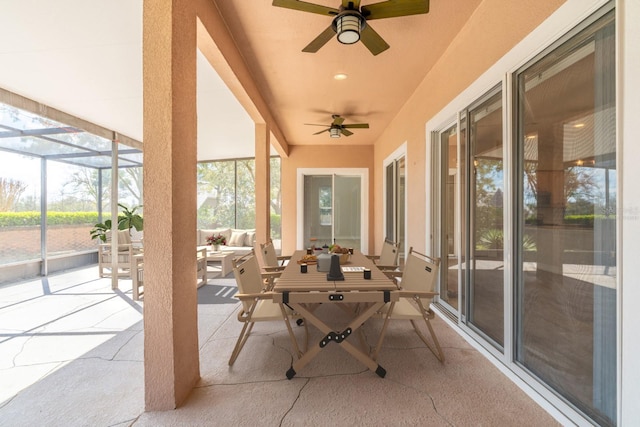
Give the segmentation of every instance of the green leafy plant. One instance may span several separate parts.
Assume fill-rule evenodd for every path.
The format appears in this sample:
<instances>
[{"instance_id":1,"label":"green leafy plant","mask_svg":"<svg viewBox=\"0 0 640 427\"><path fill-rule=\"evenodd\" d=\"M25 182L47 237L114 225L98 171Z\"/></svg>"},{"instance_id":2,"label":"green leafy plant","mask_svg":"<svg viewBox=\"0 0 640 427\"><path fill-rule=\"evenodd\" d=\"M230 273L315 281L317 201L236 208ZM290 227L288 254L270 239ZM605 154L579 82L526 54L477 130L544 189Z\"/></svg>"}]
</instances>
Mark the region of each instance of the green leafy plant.
<instances>
[{"instance_id":1,"label":"green leafy plant","mask_svg":"<svg viewBox=\"0 0 640 427\"><path fill-rule=\"evenodd\" d=\"M108 231L111 230L112 220L107 220L103 223L95 223L94 228L90 231L91 239L93 240L99 238L103 243L106 242L106 236Z\"/></svg>"},{"instance_id":2,"label":"green leafy plant","mask_svg":"<svg viewBox=\"0 0 640 427\"><path fill-rule=\"evenodd\" d=\"M504 249L504 234L502 230L496 229L488 229L482 234L477 243L477 249L483 250L498 249ZM526 234L523 237L522 246L523 250L528 251L536 250L536 244L534 238Z\"/></svg>"},{"instance_id":3,"label":"green leafy plant","mask_svg":"<svg viewBox=\"0 0 640 427\"><path fill-rule=\"evenodd\" d=\"M130 209L124 205L118 204L123 210L118 216L118 230L130 230L134 228L138 231L143 231L143 217L135 211L142 206L137 206ZM96 239L98 238L103 242L107 242L107 232L111 230L112 222L110 219L102 223L96 223L90 233L92 239Z\"/></svg>"},{"instance_id":4,"label":"green leafy plant","mask_svg":"<svg viewBox=\"0 0 640 427\"><path fill-rule=\"evenodd\" d=\"M488 229L481 235L477 244L477 249L503 249L504 245L504 238L502 230L496 229Z\"/></svg>"},{"instance_id":5,"label":"green leafy plant","mask_svg":"<svg viewBox=\"0 0 640 427\"><path fill-rule=\"evenodd\" d=\"M133 207L130 211L126 206L121 204L117 204L124 210L118 215L118 230L129 230L134 227L138 232L143 230L143 217L135 212L140 206Z\"/></svg>"}]
</instances>

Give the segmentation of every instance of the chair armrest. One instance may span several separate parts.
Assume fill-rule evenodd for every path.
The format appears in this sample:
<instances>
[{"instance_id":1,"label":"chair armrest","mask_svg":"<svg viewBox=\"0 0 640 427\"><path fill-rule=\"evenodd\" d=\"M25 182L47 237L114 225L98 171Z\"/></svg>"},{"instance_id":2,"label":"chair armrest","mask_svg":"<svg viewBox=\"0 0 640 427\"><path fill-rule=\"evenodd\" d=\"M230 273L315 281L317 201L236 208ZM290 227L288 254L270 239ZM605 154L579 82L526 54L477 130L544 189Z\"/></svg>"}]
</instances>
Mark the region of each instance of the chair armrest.
<instances>
[{"instance_id":1,"label":"chair armrest","mask_svg":"<svg viewBox=\"0 0 640 427\"><path fill-rule=\"evenodd\" d=\"M393 271L395 270L400 266L396 265L377 265L376 263L376 267L380 270L383 270L383 272L388 271Z\"/></svg>"},{"instance_id":2,"label":"chair armrest","mask_svg":"<svg viewBox=\"0 0 640 427\"><path fill-rule=\"evenodd\" d=\"M412 291L402 290L402 288L399 292L399 297L404 298L432 298L438 295L438 292L430 291Z\"/></svg>"},{"instance_id":3,"label":"chair armrest","mask_svg":"<svg viewBox=\"0 0 640 427\"><path fill-rule=\"evenodd\" d=\"M281 255L276 257L278 258L276 259L281 260L290 260L291 258L291 256L289 255Z\"/></svg>"},{"instance_id":4,"label":"chair armrest","mask_svg":"<svg viewBox=\"0 0 640 427\"><path fill-rule=\"evenodd\" d=\"M273 299L273 293L269 292L264 292L260 293L256 293L242 294L238 293L234 296L242 301L260 299L269 300Z\"/></svg>"},{"instance_id":5,"label":"chair armrest","mask_svg":"<svg viewBox=\"0 0 640 427\"><path fill-rule=\"evenodd\" d=\"M365 255L366 257L367 258L374 261L379 259L381 257L378 255Z\"/></svg>"},{"instance_id":6,"label":"chair armrest","mask_svg":"<svg viewBox=\"0 0 640 427\"><path fill-rule=\"evenodd\" d=\"M137 248L134 248L132 244L130 243L122 243L118 244L118 252L121 253L131 252L132 253L141 253L142 251ZM110 243L100 243L99 246L103 251L110 251L112 244Z\"/></svg>"},{"instance_id":7,"label":"chair armrest","mask_svg":"<svg viewBox=\"0 0 640 427\"><path fill-rule=\"evenodd\" d=\"M263 273L274 273L278 272L280 273L285 270L285 266L264 266L263 268L262 266Z\"/></svg>"},{"instance_id":8,"label":"chair armrest","mask_svg":"<svg viewBox=\"0 0 640 427\"><path fill-rule=\"evenodd\" d=\"M264 291L272 291L275 284L276 279L280 277L282 273L282 271L277 271L275 272L263 272L262 271L261 276L265 285L263 288Z\"/></svg>"},{"instance_id":9,"label":"chair armrest","mask_svg":"<svg viewBox=\"0 0 640 427\"><path fill-rule=\"evenodd\" d=\"M403 272L402 271L392 270L385 270L383 271L382 271L387 277L392 278L400 278L403 276Z\"/></svg>"},{"instance_id":10,"label":"chair armrest","mask_svg":"<svg viewBox=\"0 0 640 427\"><path fill-rule=\"evenodd\" d=\"M283 271L273 271L269 272L261 272L262 279L263 278L278 278L281 276L282 272Z\"/></svg>"}]
</instances>

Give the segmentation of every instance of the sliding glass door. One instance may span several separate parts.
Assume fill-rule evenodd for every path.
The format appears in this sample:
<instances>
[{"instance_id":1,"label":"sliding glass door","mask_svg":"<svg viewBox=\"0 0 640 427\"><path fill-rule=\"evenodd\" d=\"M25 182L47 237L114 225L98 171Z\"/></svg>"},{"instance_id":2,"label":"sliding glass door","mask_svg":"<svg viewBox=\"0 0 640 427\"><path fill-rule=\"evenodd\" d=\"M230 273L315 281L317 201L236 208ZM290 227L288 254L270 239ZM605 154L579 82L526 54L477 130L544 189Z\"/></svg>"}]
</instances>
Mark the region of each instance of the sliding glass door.
<instances>
[{"instance_id":1,"label":"sliding glass door","mask_svg":"<svg viewBox=\"0 0 640 427\"><path fill-rule=\"evenodd\" d=\"M463 246L458 238L461 229L460 224L463 200L460 196L460 182L462 171L459 167L459 144L457 124L438 133L440 157L440 210L438 214L440 232L438 238L440 245L438 255L441 259L440 280L440 302L444 304L448 310L457 315L460 307L459 296L462 291L460 285L460 274L465 261Z\"/></svg>"},{"instance_id":2,"label":"sliding glass door","mask_svg":"<svg viewBox=\"0 0 640 427\"><path fill-rule=\"evenodd\" d=\"M600 425L614 425L616 410L616 275L616 214L617 167L616 162L615 35L614 12L613 10L537 61L527 65L517 73L518 190L517 253L516 361Z\"/></svg>"},{"instance_id":3,"label":"sliding glass door","mask_svg":"<svg viewBox=\"0 0 640 427\"><path fill-rule=\"evenodd\" d=\"M616 118L616 61L615 12L612 1L568 34L514 72L512 76L460 110L458 123L448 122L432 133L436 203L432 210L435 251L442 260L438 304L445 312L458 316L459 325L519 376L556 404L563 401L597 425L616 425L618 354L617 272L618 192Z\"/></svg>"},{"instance_id":4,"label":"sliding glass door","mask_svg":"<svg viewBox=\"0 0 640 427\"><path fill-rule=\"evenodd\" d=\"M468 169L469 209L469 219L467 233L469 237L469 257L467 261L468 279L468 310L467 321L493 341L497 348L504 346L504 246L503 201L504 192L503 159L502 91L497 87L467 111L467 119L469 126L468 138L469 162Z\"/></svg>"},{"instance_id":5,"label":"sliding glass door","mask_svg":"<svg viewBox=\"0 0 640 427\"><path fill-rule=\"evenodd\" d=\"M362 249L362 188L361 177L356 175L332 175L303 175L303 243L303 247L307 247L313 244L317 246L329 245L335 242L341 246Z\"/></svg>"}]
</instances>

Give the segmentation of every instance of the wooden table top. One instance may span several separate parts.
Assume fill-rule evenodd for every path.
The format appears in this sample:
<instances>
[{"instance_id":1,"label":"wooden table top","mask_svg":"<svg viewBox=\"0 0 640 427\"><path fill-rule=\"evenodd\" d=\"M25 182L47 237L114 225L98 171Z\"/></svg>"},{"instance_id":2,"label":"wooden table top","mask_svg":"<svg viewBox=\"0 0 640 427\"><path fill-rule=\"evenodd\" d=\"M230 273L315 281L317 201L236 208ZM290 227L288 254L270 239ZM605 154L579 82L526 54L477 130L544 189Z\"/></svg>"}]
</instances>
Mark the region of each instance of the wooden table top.
<instances>
[{"instance_id":1,"label":"wooden table top","mask_svg":"<svg viewBox=\"0 0 640 427\"><path fill-rule=\"evenodd\" d=\"M306 254L306 250L298 250L292 255L291 259L274 287L274 292L300 292L323 291L380 291L387 290L391 291L399 289L394 282L378 269L373 262L360 252L355 250L350 260L344 267L363 267L371 270L371 279L364 279L363 271L355 272L344 272L345 281L327 281L327 272L317 272L317 265L308 265L308 273L302 273L298 261Z\"/></svg>"}]
</instances>

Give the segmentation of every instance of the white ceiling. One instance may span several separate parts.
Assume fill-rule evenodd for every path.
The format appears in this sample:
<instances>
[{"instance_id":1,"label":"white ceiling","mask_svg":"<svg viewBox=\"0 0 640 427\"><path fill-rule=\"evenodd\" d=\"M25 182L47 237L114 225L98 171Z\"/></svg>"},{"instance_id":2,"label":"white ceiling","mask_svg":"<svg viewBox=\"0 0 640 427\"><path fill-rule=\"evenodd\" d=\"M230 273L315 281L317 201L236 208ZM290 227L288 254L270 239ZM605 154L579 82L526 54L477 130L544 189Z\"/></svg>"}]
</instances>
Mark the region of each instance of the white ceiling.
<instances>
[{"instance_id":1,"label":"white ceiling","mask_svg":"<svg viewBox=\"0 0 640 427\"><path fill-rule=\"evenodd\" d=\"M139 141L143 140L142 117L142 0L0 0L0 87L70 114L124 134ZM254 156L254 131L251 119L203 56L198 52L197 61L198 83L198 160L206 160L227 158L250 157Z\"/></svg>"}]
</instances>

